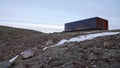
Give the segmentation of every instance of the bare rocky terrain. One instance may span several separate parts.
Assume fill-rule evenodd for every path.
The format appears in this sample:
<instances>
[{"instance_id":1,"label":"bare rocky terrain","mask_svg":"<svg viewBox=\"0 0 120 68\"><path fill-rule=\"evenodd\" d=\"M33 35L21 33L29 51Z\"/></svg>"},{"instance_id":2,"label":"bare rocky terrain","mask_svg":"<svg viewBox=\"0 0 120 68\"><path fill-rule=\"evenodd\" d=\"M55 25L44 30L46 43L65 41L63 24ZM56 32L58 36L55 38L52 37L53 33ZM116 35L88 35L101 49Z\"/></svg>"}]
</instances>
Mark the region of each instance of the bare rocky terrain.
<instances>
[{"instance_id":1,"label":"bare rocky terrain","mask_svg":"<svg viewBox=\"0 0 120 68\"><path fill-rule=\"evenodd\" d=\"M14 62L10 68L119 68L120 66L120 34L107 36L99 37L96 38L91 40L88 40L80 42L73 42L65 43L61 45L56 47L52 47L47 49L43 51L42 49L45 47L58 43L60 40L64 39L68 39L82 35L97 33L106 32L120 32L120 30L108 30L110 31L104 30L96 30L84 31L70 32L52 33L48 33L50 34L35 31L31 30L20 29L11 27L0 26L0 62L9 60L10 59L17 55L26 50L31 50L34 52L34 56L26 59L24 59L21 54Z\"/></svg>"}]
</instances>

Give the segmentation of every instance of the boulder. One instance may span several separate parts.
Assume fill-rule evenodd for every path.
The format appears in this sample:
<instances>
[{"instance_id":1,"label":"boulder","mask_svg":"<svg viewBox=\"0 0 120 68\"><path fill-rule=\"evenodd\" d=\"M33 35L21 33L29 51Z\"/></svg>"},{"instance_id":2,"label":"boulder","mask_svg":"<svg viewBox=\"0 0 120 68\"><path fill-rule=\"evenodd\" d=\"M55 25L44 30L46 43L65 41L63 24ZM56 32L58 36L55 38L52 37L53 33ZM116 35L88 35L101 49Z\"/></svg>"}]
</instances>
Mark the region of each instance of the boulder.
<instances>
[{"instance_id":1,"label":"boulder","mask_svg":"<svg viewBox=\"0 0 120 68\"><path fill-rule=\"evenodd\" d=\"M27 59L34 56L34 52L31 50L25 50L27 51L23 51L21 54L24 59Z\"/></svg>"},{"instance_id":2,"label":"boulder","mask_svg":"<svg viewBox=\"0 0 120 68\"><path fill-rule=\"evenodd\" d=\"M8 61L3 61L5 62L0 62L0 68L9 68L11 65L12 64Z\"/></svg>"}]
</instances>

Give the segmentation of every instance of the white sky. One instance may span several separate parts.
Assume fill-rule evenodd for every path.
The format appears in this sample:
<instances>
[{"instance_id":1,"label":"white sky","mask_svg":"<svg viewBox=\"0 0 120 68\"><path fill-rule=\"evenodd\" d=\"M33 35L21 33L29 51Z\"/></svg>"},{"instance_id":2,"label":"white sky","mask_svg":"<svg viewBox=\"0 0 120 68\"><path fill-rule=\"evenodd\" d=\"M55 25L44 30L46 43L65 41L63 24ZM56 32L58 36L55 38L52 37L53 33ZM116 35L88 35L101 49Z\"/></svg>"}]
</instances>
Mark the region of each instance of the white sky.
<instances>
[{"instance_id":1,"label":"white sky","mask_svg":"<svg viewBox=\"0 0 120 68\"><path fill-rule=\"evenodd\" d=\"M50 32L63 31L64 29L64 24L70 22L84 19L92 17L96 17L96 16L104 18L108 20L109 20L109 29L120 29L120 7L119 9L120 4L120 0L0 0L0 25L10 25L16 27L31 29L41 31L49 33ZM45 27L42 26L44 25Z\"/></svg>"}]
</instances>

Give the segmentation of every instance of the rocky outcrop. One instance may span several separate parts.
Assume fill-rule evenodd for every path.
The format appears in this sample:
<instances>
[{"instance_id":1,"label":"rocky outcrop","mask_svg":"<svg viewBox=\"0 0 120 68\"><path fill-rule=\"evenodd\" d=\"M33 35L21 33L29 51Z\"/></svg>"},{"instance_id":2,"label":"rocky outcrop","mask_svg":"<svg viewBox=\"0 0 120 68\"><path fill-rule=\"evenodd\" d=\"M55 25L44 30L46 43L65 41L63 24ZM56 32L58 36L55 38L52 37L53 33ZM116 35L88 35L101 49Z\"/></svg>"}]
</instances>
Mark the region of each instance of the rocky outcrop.
<instances>
[{"instance_id":1,"label":"rocky outcrop","mask_svg":"<svg viewBox=\"0 0 120 68\"><path fill-rule=\"evenodd\" d=\"M119 68L120 66L120 34L107 36L99 37L97 37L93 39L88 39L84 41L76 42L66 42L62 44L54 46L54 44L60 43L58 42L63 39L69 40L71 38L87 34L97 33L103 31L85 31L87 32L82 31L80 32L73 32L55 33L43 35L45 34L41 34L25 36L21 38L15 38L11 37L9 41L8 39L3 45L0 45L1 46L0 53L0 61L7 59L7 60L13 56L20 53L22 51L23 51L18 59L12 64L11 68ZM43 47L47 47L47 49L43 50L41 50L45 48ZM52 41L49 41L50 40Z\"/></svg>"}]
</instances>

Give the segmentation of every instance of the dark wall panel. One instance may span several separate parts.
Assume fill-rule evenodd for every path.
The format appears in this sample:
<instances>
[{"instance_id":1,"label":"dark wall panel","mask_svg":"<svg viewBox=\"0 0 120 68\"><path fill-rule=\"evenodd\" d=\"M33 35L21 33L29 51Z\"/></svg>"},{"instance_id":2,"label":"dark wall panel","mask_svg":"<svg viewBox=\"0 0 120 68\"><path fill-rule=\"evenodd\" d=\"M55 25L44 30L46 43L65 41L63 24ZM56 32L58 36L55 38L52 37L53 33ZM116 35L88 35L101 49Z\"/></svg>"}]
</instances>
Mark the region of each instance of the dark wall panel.
<instances>
[{"instance_id":1,"label":"dark wall panel","mask_svg":"<svg viewBox=\"0 0 120 68\"><path fill-rule=\"evenodd\" d=\"M83 30L97 29L101 29L105 30L103 29L107 30L108 28L108 21L97 17L95 17L93 18L86 19L84 20L76 21L68 23L65 24L65 31L70 31Z\"/></svg>"}]
</instances>

